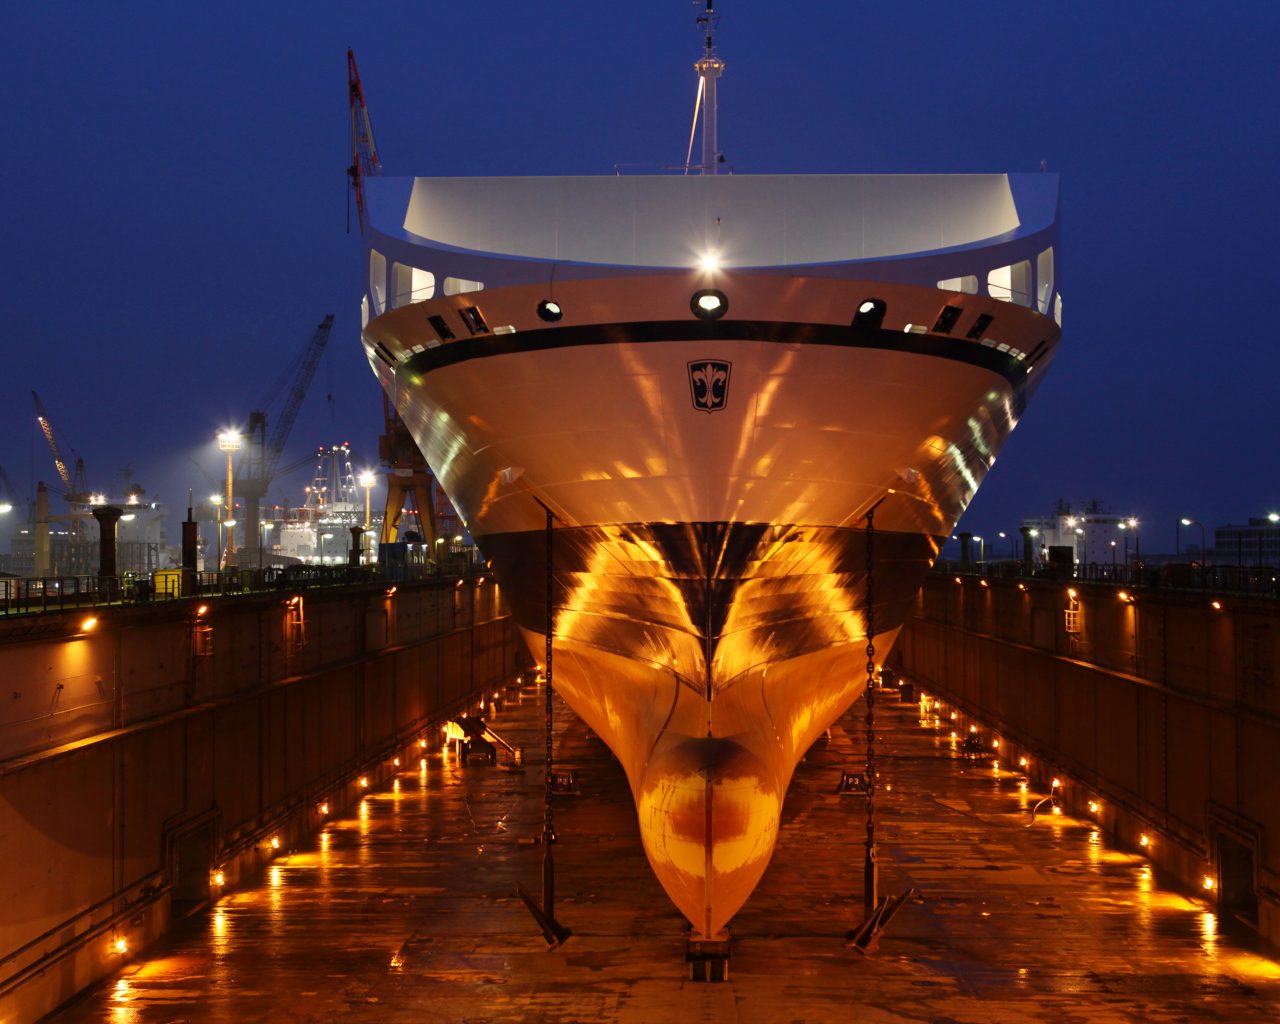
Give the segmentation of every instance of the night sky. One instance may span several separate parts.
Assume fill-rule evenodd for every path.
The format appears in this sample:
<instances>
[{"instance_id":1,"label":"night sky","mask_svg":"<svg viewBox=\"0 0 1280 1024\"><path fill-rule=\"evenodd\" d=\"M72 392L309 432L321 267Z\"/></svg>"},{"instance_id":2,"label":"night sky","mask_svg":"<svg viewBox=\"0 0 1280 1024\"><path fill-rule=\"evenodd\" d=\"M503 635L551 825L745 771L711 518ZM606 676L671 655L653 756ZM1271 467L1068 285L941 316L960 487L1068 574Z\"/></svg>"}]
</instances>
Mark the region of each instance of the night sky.
<instances>
[{"instance_id":1,"label":"night sky","mask_svg":"<svg viewBox=\"0 0 1280 1024\"><path fill-rule=\"evenodd\" d=\"M354 46L387 174L464 175L610 174L615 163L682 163L694 104L699 41L689 0L637 3L21 4L7 10L2 109L10 155L3 215L4 372L0 376L0 460L23 493L57 475L34 425L30 390L38 390L68 444L86 459L92 488L111 487L123 467L175 507L209 489L188 457L217 472L214 432L242 420L327 312L336 314L335 333L283 459L348 440L365 463L375 458L381 397L359 347L359 234L346 234L349 140L345 49ZM1029 411L962 522L973 533L1013 532L1022 516L1091 498L1144 520L1143 551L1172 550L1176 515L1216 525L1280 510L1276 460L1277 99L1280 4L793 2L720 0L720 145L738 173L1034 171L1043 159L1062 176L1064 346ZM284 482L296 504L306 473Z\"/></svg>"}]
</instances>

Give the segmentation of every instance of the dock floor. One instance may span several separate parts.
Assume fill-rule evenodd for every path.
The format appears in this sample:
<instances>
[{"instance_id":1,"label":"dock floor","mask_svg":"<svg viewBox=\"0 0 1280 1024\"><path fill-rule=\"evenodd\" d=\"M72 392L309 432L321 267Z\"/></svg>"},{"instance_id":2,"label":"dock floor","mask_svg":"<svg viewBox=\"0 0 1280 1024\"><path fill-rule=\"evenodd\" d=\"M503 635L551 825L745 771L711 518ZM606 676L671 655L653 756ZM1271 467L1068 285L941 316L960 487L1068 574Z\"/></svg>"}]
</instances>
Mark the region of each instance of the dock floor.
<instances>
[{"instance_id":1,"label":"dock floor","mask_svg":"<svg viewBox=\"0 0 1280 1024\"><path fill-rule=\"evenodd\" d=\"M843 948L843 938L862 918L864 798L835 795L841 769L862 770L861 702L801 762L786 799L779 847L759 887L733 922L729 981L718 984L686 980L686 924L656 881L641 849L634 805L623 773L606 746L558 701L557 759L578 771L582 795L555 798L558 915L574 936L550 953L514 889L518 880L537 893L542 849L528 841L540 831L543 811L542 695L528 688L491 725L529 755L523 775L473 762L463 769L437 745L386 788L346 812L305 847L282 854L254 886L227 895L54 1017L57 1024L110 1020L119 1024L203 1024L215 1022L543 1022L652 1022L1020 1024L1026 1022L1280 1021L1280 966L1249 928L1217 915L1193 893L1181 893L1136 853L1114 849L1090 822L1054 814L1026 828L1037 793L1020 790L1021 777L965 764L946 739L920 725L914 704L880 704L882 771L879 805L881 892L917 890L870 959Z\"/></svg>"}]
</instances>

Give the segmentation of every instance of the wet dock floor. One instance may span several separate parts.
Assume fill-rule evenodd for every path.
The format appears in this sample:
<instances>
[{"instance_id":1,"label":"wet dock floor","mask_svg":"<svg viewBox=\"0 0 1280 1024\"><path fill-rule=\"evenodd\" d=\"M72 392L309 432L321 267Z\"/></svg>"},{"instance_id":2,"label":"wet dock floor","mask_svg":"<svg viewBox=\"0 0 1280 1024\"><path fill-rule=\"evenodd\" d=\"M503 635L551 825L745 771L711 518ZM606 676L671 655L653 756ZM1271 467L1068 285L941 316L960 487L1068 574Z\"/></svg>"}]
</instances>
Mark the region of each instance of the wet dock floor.
<instances>
[{"instance_id":1,"label":"wet dock floor","mask_svg":"<svg viewBox=\"0 0 1280 1024\"><path fill-rule=\"evenodd\" d=\"M417 766L334 821L310 845L280 856L256 886L228 895L56 1017L57 1024L105 1020L128 1024L202 1024L206 1022L660 1022L930 1022L934 1023L1280 1021L1280 968L1247 928L1216 916L1206 903L1171 887L1141 856L1111 848L1090 822L1054 814L1026 828L1037 793L1021 791L1019 776L966 765L933 730L920 728L914 705L880 705L883 792L880 798L882 893L917 889L869 960L842 947L843 936L862 919L864 798L835 795L841 768L860 769L860 704L800 764L787 797L779 847L758 889L732 923L733 953L728 983L696 983L686 979L685 924L646 866L627 782L609 750L558 702L557 758L578 770L582 795L556 798L558 916L575 934L560 950L549 952L514 889L518 880L537 893L542 849L529 844L542 822L542 697L531 689L492 722L497 733L530 753L523 775L473 762L463 769L438 746Z\"/></svg>"}]
</instances>

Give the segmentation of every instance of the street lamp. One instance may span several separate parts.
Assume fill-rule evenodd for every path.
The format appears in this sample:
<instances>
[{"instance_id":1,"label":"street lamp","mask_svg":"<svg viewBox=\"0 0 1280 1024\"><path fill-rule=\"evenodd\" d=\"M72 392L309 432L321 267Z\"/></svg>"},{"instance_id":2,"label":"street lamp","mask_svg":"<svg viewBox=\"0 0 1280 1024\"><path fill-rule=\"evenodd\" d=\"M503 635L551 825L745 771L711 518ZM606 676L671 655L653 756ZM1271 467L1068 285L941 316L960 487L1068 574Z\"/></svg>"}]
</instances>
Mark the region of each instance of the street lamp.
<instances>
[{"instance_id":1,"label":"street lamp","mask_svg":"<svg viewBox=\"0 0 1280 1024\"><path fill-rule=\"evenodd\" d=\"M324 540L328 539L332 539L333 535L332 533L322 533L320 536L320 564L324 565Z\"/></svg>"},{"instance_id":2,"label":"street lamp","mask_svg":"<svg viewBox=\"0 0 1280 1024\"><path fill-rule=\"evenodd\" d=\"M0 514L8 513L8 512L12 511L13 506L9 503L0 504Z\"/></svg>"},{"instance_id":3,"label":"street lamp","mask_svg":"<svg viewBox=\"0 0 1280 1024\"><path fill-rule=\"evenodd\" d=\"M259 525L260 529L259 540L259 567L262 568L263 560L263 549L265 532L273 529L275 524L272 522L264 522L260 521Z\"/></svg>"},{"instance_id":4,"label":"street lamp","mask_svg":"<svg viewBox=\"0 0 1280 1024\"><path fill-rule=\"evenodd\" d=\"M1205 574L1207 549L1205 539L1205 533L1203 525L1196 521L1185 518L1181 518L1181 525L1195 525L1199 527L1201 534L1202 541L1201 548L1201 567L1202 587L1207 586L1206 573Z\"/></svg>"},{"instance_id":5,"label":"street lamp","mask_svg":"<svg viewBox=\"0 0 1280 1024\"><path fill-rule=\"evenodd\" d=\"M242 440L239 435L231 432L225 432L218 435L219 448L227 453L227 480L226 503L228 526L225 551L223 559L223 567L229 566L234 550L234 520L233 477L234 479L233 460L234 453L242 448Z\"/></svg>"},{"instance_id":6,"label":"street lamp","mask_svg":"<svg viewBox=\"0 0 1280 1024\"><path fill-rule=\"evenodd\" d=\"M365 549L363 562L368 563L368 543L367 539L371 523L371 488L376 484L376 477L372 472L368 472L359 477L359 482L366 490L366 504L364 528L365 532L362 538L362 545Z\"/></svg>"},{"instance_id":7,"label":"street lamp","mask_svg":"<svg viewBox=\"0 0 1280 1024\"><path fill-rule=\"evenodd\" d=\"M972 539L978 542L980 546L978 563L980 564L985 561L985 546L983 538L975 535Z\"/></svg>"}]
</instances>

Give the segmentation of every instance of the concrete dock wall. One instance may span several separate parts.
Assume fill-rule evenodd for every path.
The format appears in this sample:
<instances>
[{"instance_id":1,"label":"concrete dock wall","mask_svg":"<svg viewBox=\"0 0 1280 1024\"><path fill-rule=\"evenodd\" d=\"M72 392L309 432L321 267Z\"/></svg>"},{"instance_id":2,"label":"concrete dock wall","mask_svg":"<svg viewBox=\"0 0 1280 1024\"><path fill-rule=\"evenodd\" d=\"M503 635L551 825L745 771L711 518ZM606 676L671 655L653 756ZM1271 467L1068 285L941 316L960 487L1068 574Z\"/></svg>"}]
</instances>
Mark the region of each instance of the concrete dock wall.
<instances>
[{"instance_id":1,"label":"concrete dock wall","mask_svg":"<svg viewBox=\"0 0 1280 1024\"><path fill-rule=\"evenodd\" d=\"M1096 820L1123 845L1141 851L1189 885L1204 889L1206 879L1248 919L1247 901L1256 898L1255 925L1272 943L1280 943L1280 852L1271 834L1280 837L1280 695L1276 674L1280 611L1274 601L1155 589L1125 591L1115 586L932 575L899 637L890 663L904 677L957 710L960 736L976 723L985 742L1001 739L1000 760L1008 767L1027 757L1029 777L1046 787L1059 777L1063 799L1073 812ZM1253 892L1241 892L1243 871Z\"/></svg>"},{"instance_id":2,"label":"concrete dock wall","mask_svg":"<svg viewBox=\"0 0 1280 1024\"><path fill-rule=\"evenodd\" d=\"M120 965L167 929L172 919L196 912L306 836L390 772L394 758L411 757L444 717L513 680L529 660L494 582L443 581L318 589L16 617L0 620L0 1020L8 1024L33 1022Z\"/></svg>"}]
</instances>

